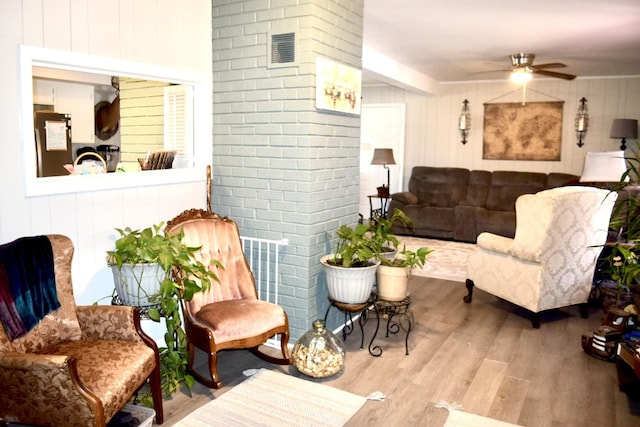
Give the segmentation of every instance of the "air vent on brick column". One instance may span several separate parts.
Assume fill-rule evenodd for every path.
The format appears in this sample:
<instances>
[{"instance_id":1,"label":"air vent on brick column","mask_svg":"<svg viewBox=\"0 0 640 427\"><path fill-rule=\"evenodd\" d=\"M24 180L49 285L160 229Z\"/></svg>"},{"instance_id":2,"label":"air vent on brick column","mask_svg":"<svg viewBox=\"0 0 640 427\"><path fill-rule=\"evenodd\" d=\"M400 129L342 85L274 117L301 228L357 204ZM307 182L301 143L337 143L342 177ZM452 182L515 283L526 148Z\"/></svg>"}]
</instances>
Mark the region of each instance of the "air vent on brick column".
<instances>
[{"instance_id":1,"label":"air vent on brick column","mask_svg":"<svg viewBox=\"0 0 640 427\"><path fill-rule=\"evenodd\" d=\"M295 63L295 33L287 33L283 34L271 35L271 64L278 64Z\"/></svg>"}]
</instances>

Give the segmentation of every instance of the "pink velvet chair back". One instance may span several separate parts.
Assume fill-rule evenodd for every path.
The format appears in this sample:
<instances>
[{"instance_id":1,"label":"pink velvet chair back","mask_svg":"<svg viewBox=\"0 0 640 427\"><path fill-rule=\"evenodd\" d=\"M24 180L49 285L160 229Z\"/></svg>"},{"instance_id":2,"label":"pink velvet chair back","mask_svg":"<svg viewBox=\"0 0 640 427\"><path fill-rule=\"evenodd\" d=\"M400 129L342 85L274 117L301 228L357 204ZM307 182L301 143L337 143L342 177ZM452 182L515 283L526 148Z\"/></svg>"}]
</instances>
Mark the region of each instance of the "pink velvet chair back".
<instances>
[{"instance_id":1,"label":"pink velvet chair back","mask_svg":"<svg viewBox=\"0 0 640 427\"><path fill-rule=\"evenodd\" d=\"M186 217L182 220L178 218L168 224L167 231L176 232L182 228L184 232L183 242L190 246L203 246L198 253L198 260L207 265L213 259L220 261L225 268L221 269L215 266L210 267L219 278L219 282L212 281L211 288L206 292L197 292L191 301L187 302L187 308L192 313L197 313L202 306L211 303L229 300L248 299L257 300L257 294L254 278L246 259L242 248L238 226L232 219L203 211L198 211L197 217L193 218Z\"/></svg>"}]
</instances>

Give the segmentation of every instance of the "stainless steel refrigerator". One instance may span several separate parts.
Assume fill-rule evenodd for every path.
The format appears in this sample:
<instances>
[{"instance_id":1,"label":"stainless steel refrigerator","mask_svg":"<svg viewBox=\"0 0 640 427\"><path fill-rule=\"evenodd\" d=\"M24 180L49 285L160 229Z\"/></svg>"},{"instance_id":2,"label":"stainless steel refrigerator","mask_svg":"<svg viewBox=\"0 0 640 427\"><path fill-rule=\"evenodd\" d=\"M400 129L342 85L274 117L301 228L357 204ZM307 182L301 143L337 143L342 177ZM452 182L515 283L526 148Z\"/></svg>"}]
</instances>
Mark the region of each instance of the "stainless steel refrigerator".
<instances>
[{"instance_id":1,"label":"stainless steel refrigerator","mask_svg":"<svg viewBox=\"0 0 640 427\"><path fill-rule=\"evenodd\" d=\"M69 173L63 165L73 163L71 139L71 118L70 114L59 113L48 111L36 111L34 114L34 120L35 138L37 158L37 176L42 177L68 175Z\"/></svg>"}]
</instances>

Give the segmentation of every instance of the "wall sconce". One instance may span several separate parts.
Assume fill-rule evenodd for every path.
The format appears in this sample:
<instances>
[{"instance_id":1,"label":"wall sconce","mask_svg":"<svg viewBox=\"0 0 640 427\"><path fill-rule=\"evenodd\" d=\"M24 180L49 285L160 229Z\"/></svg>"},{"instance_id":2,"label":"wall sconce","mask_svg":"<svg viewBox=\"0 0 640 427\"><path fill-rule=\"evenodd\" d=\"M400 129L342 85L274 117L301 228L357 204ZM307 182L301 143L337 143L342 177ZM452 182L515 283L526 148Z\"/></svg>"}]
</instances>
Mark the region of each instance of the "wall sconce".
<instances>
[{"instance_id":1,"label":"wall sconce","mask_svg":"<svg viewBox=\"0 0 640 427\"><path fill-rule=\"evenodd\" d=\"M458 128L462 139L461 141L463 145L467 143L467 138L469 134L470 124L470 115L469 102L466 98L463 102L462 109L459 118Z\"/></svg>"},{"instance_id":2,"label":"wall sconce","mask_svg":"<svg viewBox=\"0 0 640 427\"><path fill-rule=\"evenodd\" d=\"M610 134L610 138L617 139L621 139L621 143L620 150L626 150L626 138L637 139L638 135L638 121L634 119L614 119L612 123Z\"/></svg>"},{"instance_id":3,"label":"wall sconce","mask_svg":"<svg viewBox=\"0 0 640 427\"><path fill-rule=\"evenodd\" d=\"M589 122L589 118L586 98L582 97L579 102L579 104L575 120L575 126L576 136L578 140L577 145L581 148L584 144L583 140L586 134L588 128Z\"/></svg>"},{"instance_id":4,"label":"wall sconce","mask_svg":"<svg viewBox=\"0 0 640 427\"><path fill-rule=\"evenodd\" d=\"M378 165L382 164L385 169L387 169L387 186L385 189L384 184L378 188L378 197L388 197L390 189L390 173L388 165L395 165L396 163L394 159L393 152L392 148L375 148L373 156L371 163L373 165Z\"/></svg>"}]
</instances>

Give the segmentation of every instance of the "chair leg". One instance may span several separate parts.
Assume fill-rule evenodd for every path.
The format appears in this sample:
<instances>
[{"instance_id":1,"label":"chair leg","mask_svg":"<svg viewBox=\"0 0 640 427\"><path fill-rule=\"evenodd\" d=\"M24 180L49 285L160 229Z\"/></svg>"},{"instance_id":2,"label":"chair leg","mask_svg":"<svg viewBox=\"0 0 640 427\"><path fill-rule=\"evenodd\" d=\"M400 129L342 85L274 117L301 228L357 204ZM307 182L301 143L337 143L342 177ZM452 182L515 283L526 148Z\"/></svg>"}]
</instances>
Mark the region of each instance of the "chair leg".
<instances>
[{"instance_id":1,"label":"chair leg","mask_svg":"<svg viewBox=\"0 0 640 427\"><path fill-rule=\"evenodd\" d=\"M194 360L196 347L190 340L187 345L189 354L187 368L187 372L195 378L199 382L210 388L218 389L222 387L222 383L219 379L217 368L217 352L210 349L207 354L209 371L211 379L205 377L195 370L194 365Z\"/></svg>"},{"instance_id":2,"label":"chair leg","mask_svg":"<svg viewBox=\"0 0 640 427\"><path fill-rule=\"evenodd\" d=\"M267 361L271 363L282 365L289 365L291 361L288 347L289 335L288 331L280 334L281 339L280 344L280 350L283 357L275 357L267 353L260 350L260 346L250 349L250 351L262 359Z\"/></svg>"},{"instance_id":3,"label":"chair leg","mask_svg":"<svg viewBox=\"0 0 640 427\"><path fill-rule=\"evenodd\" d=\"M164 422L163 409L163 398L161 382L161 376L159 363L151 374L149 379L152 396L153 403L155 412L156 412L155 421L156 424L161 424Z\"/></svg>"},{"instance_id":4,"label":"chair leg","mask_svg":"<svg viewBox=\"0 0 640 427\"><path fill-rule=\"evenodd\" d=\"M463 301L466 303L471 303L472 301L474 282L470 279L466 279L465 283L468 293L467 295L463 297Z\"/></svg>"},{"instance_id":5,"label":"chair leg","mask_svg":"<svg viewBox=\"0 0 640 427\"><path fill-rule=\"evenodd\" d=\"M589 315L588 310L588 304L586 303L581 303L579 306L580 314L582 318L587 319Z\"/></svg>"},{"instance_id":6,"label":"chair leg","mask_svg":"<svg viewBox=\"0 0 640 427\"><path fill-rule=\"evenodd\" d=\"M538 329L540 328L539 313L533 313L532 311L531 316L531 323L533 328Z\"/></svg>"},{"instance_id":7,"label":"chair leg","mask_svg":"<svg viewBox=\"0 0 640 427\"><path fill-rule=\"evenodd\" d=\"M217 351L211 351L208 355L208 359L209 369L211 377L211 381L212 387L217 389L222 387L222 383L220 380L217 368Z\"/></svg>"}]
</instances>

